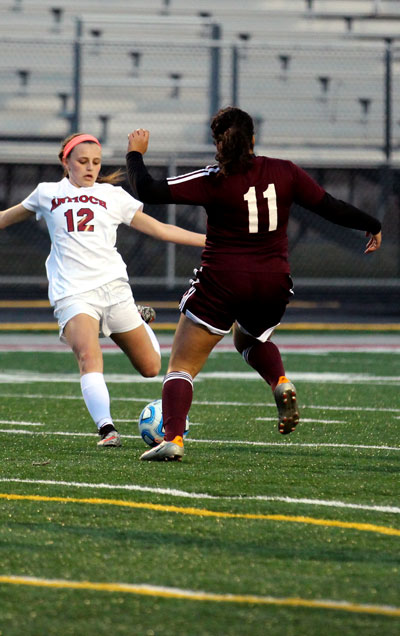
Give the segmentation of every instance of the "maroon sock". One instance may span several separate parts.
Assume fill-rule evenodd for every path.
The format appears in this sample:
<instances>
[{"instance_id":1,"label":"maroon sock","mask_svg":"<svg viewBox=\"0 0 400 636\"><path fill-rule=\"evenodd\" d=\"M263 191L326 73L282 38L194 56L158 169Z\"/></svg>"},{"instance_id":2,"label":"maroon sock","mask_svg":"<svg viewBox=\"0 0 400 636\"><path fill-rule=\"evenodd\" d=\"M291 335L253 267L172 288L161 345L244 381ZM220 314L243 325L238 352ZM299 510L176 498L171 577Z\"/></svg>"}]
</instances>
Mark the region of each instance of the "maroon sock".
<instances>
[{"instance_id":1,"label":"maroon sock","mask_svg":"<svg viewBox=\"0 0 400 636\"><path fill-rule=\"evenodd\" d=\"M279 349L273 342L268 341L264 343L258 342L243 351L242 355L247 363L256 370L267 383L268 383L274 391L280 377L285 375L285 372Z\"/></svg>"},{"instance_id":2,"label":"maroon sock","mask_svg":"<svg viewBox=\"0 0 400 636\"><path fill-rule=\"evenodd\" d=\"M168 373L164 379L162 393L162 400L163 420L165 432L164 441L172 441L178 435L183 437L186 424L186 418L192 402L193 392L193 380L189 373L176 371Z\"/></svg>"}]
</instances>

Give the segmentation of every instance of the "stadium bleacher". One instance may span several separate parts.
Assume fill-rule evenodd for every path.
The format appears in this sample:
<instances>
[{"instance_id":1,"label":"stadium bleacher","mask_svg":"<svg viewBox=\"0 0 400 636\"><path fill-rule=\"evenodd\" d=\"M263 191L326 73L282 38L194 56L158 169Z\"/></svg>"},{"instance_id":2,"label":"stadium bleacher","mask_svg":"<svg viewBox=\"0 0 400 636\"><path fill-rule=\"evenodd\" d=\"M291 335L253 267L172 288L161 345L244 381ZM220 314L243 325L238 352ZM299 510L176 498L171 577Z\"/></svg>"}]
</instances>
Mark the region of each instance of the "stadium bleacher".
<instances>
[{"instance_id":1,"label":"stadium bleacher","mask_svg":"<svg viewBox=\"0 0 400 636\"><path fill-rule=\"evenodd\" d=\"M386 248L375 260L363 258L357 237L337 227L327 229L319 219L304 219L299 209L293 211L289 236L294 274L301 277L304 288L316 286L323 297L326 277L341 284L349 276L369 284L394 281L398 271L398 210L394 177L400 157L400 0L247 0L88 0L83 6L81 0L5 0L0 5L0 198L4 208L19 201L41 180L54 180L61 174L56 160L61 140L77 127L101 138L105 168L123 167L128 131L142 126L151 129L151 142L148 160L157 174L183 172L212 161L215 152L210 140L209 119L218 107L233 103L251 112L256 123L257 153L290 159L306 168L332 193L385 220ZM43 294L46 286L43 263L48 250L48 235L39 224L19 225L15 231L2 233L1 280L4 294ZM132 243L132 235L122 228L118 242L136 284L165 286L166 272L168 289L187 281L188 261L180 248L163 250L146 239ZM194 209L177 210L184 222L197 224L200 218ZM12 258L16 245L23 245L23 256L16 272ZM391 101L387 99L388 78ZM324 258L328 245L330 258Z\"/></svg>"},{"instance_id":2,"label":"stadium bleacher","mask_svg":"<svg viewBox=\"0 0 400 636\"><path fill-rule=\"evenodd\" d=\"M389 0L250 0L244 6L242 1L176 0L99 1L82 4L76 0L10 0L0 6L0 137L2 141L0 159L19 152L20 140L56 141L69 134L75 120L76 42L79 42L80 62L79 127L101 136L108 156L122 157L127 132L132 125L152 126L152 151L160 153L188 153L208 151L207 127L213 104L226 105L235 98L238 104L253 113L258 123L259 145L306 152L308 148L325 148L330 157L337 150L348 154L356 149L365 148L368 160L381 158L384 138L385 100L385 49L388 38L394 41L393 70L397 70L396 40L400 38L400 3ZM392 80L394 148L399 140L399 81ZM212 79L212 51L218 74L218 81ZM77 19L81 24L80 36L77 40ZM232 68L235 54L236 71Z\"/></svg>"}]
</instances>

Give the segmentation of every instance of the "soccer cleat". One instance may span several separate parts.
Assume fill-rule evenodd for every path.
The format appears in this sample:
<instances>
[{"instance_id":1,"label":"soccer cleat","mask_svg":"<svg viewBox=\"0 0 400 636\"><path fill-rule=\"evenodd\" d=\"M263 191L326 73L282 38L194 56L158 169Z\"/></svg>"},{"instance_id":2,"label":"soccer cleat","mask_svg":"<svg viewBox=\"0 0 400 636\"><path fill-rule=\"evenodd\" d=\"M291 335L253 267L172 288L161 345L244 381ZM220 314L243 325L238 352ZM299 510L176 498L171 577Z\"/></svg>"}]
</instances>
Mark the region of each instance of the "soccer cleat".
<instances>
[{"instance_id":1,"label":"soccer cleat","mask_svg":"<svg viewBox=\"0 0 400 636\"><path fill-rule=\"evenodd\" d=\"M295 387L285 376L281 376L275 389L274 394L275 401L278 409L279 420L278 423L278 429L281 434L288 434L295 430L296 427L299 422L299 412L297 406L296 395L296 391Z\"/></svg>"},{"instance_id":2,"label":"soccer cleat","mask_svg":"<svg viewBox=\"0 0 400 636\"><path fill-rule=\"evenodd\" d=\"M184 454L183 440L181 436L176 436L173 441L163 441L153 448L145 452L141 455L140 460L149 461L181 461Z\"/></svg>"},{"instance_id":3,"label":"soccer cleat","mask_svg":"<svg viewBox=\"0 0 400 636\"><path fill-rule=\"evenodd\" d=\"M149 324L154 321L156 317L156 313L154 309L152 307L148 306L137 305L137 308L142 318L145 323Z\"/></svg>"},{"instance_id":4,"label":"soccer cleat","mask_svg":"<svg viewBox=\"0 0 400 636\"><path fill-rule=\"evenodd\" d=\"M112 424L106 424L101 427L99 431L99 435L101 436L101 440L97 444L98 447L121 447L121 441L119 433L115 429Z\"/></svg>"}]
</instances>

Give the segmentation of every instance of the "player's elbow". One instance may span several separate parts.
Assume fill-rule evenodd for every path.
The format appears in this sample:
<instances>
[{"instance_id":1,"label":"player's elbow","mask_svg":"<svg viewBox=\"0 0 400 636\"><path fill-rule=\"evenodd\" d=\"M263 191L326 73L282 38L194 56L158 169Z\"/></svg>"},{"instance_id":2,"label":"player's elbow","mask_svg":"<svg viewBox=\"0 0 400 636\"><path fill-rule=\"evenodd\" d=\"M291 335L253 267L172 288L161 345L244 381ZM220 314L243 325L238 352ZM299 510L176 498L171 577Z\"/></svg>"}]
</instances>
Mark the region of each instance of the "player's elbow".
<instances>
[{"instance_id":1,"label":"player's elbow","mask_svg":"<svg viewBox=\"0 0 400 636\"><path fill-rule=\"evenodd\" d=\"M167 241L171 240L170 226L164 223L160 222L159 223L155 229L153 236L155 239L163 241Z\"/></svg>"},{"instance_id":2,"label":"player's elbow","mask_svg":"<svg viewBox=\"0 0 400 636\"><path fill-rule=\"evenodd\" d=\"M5 213L6 212L2 211L0 213L0 230L4 229L8 226L7 225L5 217Z\"/></svg>"}]
</instances>

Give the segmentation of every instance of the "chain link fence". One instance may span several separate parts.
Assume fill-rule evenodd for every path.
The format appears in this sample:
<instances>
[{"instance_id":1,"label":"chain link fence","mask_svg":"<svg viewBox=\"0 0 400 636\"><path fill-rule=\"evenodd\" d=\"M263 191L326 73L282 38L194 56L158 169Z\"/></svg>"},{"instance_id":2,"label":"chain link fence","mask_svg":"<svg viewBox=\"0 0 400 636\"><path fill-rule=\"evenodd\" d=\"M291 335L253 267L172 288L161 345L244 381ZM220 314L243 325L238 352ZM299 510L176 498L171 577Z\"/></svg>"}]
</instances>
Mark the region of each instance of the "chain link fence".
<instances>
[{"instance_id":1,"label":"chain link fence","mask_svg":"<svg viewBox=\"0 0 400 636\"><path fill-rule=\"evenodd\" d=\"M244 37L226 44L213 22L188 19L174 26L177 37L162 41L155 32L144 39L126 36L131 25L107 23L97 30L84 20L70 37L20 38L0 36L0 208L5 208L19 202L41 182L61 179L61 171L56 158L62 138L77 130L93 133L103 141L103 172L123 166L128 132L137 127L150 128L151 139L148 162L155 177L187 172L214 161L214 149L210 140L209 119L218 107L234 103L252 114L256 123L256 152L289 159L307 169L332 195L344 199L383 220L384 248L372 256L363 256L365 240L361 233L341 228L295 206L289 227L292 273L304 283L386 284L398 281L400 270L399 172L400 144L400 49L392 41L364 42L291 43L288 38L268 44L252 44ZM201 257L198 249L162 244L121 226L117 241L134 285L158 286L172 289L185 283ZM29 221L0 233L0 280L8 291L18 285L46 288L44 262L50 248L46 229L39 223ZM146 211L160 219L202 232L206 226L204 210L183 206L146 206Z\"/></svg>"}]
</instances>

